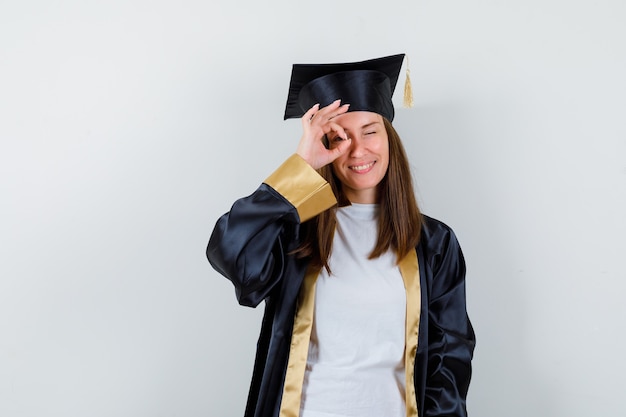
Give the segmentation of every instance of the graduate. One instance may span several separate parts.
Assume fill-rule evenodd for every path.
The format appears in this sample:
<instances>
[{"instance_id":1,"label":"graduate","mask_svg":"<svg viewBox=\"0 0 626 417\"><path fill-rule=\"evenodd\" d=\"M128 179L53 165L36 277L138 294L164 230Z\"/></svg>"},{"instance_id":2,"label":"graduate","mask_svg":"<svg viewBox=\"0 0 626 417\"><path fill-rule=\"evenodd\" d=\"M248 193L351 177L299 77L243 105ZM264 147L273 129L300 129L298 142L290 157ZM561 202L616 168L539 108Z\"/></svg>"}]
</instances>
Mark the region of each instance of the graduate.
<instances>
[{"instance_id":1,"label":"graduate","mask_svg":"<svg viewBox=\"0 0 626 417\"><path fill-rule=\"evenodd\" d=\"M404 58L403 54L352 63L293 66L284 119L301 118L302 136L295 152L249 196L236 201L230 211L217 220L206 251L211 265L233 283L239 304L254 307L263 303L265 308L245 417L402 417L467 416L466 406L475 336L466 311L465 262L456 236L446 224L420 213L414 193L409 164L400 137L392 125L394 114L392 99Z\"/></svg>"}]
</instances>

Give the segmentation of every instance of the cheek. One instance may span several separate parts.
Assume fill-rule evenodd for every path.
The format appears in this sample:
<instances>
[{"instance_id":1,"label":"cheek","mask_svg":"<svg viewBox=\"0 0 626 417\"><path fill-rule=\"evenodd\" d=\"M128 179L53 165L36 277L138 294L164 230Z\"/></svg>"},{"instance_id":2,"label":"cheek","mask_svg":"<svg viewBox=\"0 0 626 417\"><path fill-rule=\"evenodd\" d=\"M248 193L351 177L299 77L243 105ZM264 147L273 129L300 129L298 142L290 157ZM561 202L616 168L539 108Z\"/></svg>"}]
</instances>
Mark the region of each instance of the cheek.
<instances>
[{"instance_id":1,"label":"cheek","mask_svg":"<svg viewBox=\"0 0 626 417\"><path fill-rule=\"evenodd\" d=\"M383 141L382 140L378 147L378 152L385 161L389 161L389 144L387 140Z\"/></svg>"}]
</instances>

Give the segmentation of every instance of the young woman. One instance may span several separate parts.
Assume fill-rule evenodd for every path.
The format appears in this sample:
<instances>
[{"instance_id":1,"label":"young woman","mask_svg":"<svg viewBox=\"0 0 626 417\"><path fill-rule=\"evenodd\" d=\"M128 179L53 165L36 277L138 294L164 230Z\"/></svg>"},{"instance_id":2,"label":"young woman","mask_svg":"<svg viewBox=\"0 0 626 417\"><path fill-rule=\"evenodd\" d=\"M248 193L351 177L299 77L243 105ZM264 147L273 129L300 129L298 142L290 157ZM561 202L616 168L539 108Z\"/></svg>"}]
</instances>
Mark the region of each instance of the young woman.
<instances>
[{"instance_id":1,"label":"young woman","mask_svg":"<svg viewBox=\"0 0 626 417\"><path fill-rule=\"evenodd\" d=\"M264 300L265 310L245 417L334 417L467 416L465 401L471 374L471 360L476 339L465 309L465 263L457 240L449 226L419 213L414 194L408 162L401 142L391 123L395 112L391 101L404 55L398 55L350 64L294 65L285 118L301 116L303 132L296 152L251 195L235 202L230 211L219 219L208 244L207 255L213 267L233 282L239 304L255 307Z\"/></svg>"}]
</instances>

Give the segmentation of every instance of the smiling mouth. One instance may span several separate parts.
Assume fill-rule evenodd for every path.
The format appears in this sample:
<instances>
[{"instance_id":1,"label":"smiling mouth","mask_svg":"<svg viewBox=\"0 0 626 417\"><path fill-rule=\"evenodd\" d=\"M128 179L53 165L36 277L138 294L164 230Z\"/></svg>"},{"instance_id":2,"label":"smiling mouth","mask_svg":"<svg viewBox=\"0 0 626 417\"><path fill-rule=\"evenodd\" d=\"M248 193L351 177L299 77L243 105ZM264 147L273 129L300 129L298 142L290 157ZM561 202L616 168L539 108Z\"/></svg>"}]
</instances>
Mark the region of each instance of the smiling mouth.
<instances>
[{"instance_id":1,"label":"smiling mouth","mask_svg":"<svg viewBox=\"0 0 626 417\"><path fill-rule=\"evenodd\" d=\"M348 167L353 171L358 172L365 172L369 170L375 163L377 161L375 161L365 164L352 166Z\"/></svg>"}]
</instances>

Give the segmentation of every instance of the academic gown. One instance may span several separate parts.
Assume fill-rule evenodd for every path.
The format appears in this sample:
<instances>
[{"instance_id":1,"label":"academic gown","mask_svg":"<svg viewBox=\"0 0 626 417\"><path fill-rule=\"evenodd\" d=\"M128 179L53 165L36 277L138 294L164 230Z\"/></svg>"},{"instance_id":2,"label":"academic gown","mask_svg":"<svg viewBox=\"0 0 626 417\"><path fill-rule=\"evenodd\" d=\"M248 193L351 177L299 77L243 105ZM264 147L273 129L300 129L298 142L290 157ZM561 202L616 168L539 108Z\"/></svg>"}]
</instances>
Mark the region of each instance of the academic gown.
<instances>
[{"instance_id":1,"label":"academic gown","mask_svg":"<svg viewBox=\"0 0 626 417\"><path fill-rule=\"evenodd\" d=\"M217 221L207 248L207 256L212 266L234 284L237 298L241 305L255 307L266 301L245 417L298 417L312 317L316 271L309 267L309 261L288 254L300 244L300 224L335 205L336 201L329 184L298 155L293 155L280 167L251 195L236 201L230 210ZM467 416L466 398L471 376L471 361L475 344L474 332L466 312L465 295L465 264L461 250L453 231L447 225L424 215L421 238L417 247L400 265L407 293L406 371L407 375L407 416L432 417L437 416L456 417Z\"/></svg>"}]
</instances>

